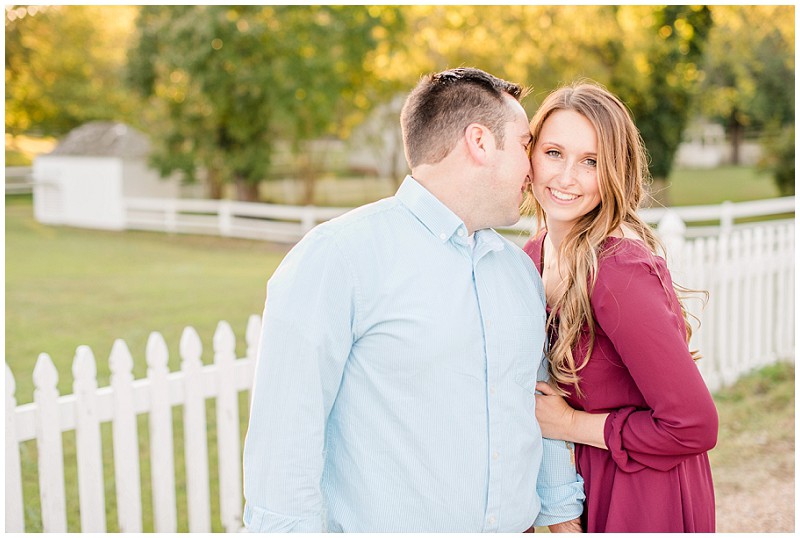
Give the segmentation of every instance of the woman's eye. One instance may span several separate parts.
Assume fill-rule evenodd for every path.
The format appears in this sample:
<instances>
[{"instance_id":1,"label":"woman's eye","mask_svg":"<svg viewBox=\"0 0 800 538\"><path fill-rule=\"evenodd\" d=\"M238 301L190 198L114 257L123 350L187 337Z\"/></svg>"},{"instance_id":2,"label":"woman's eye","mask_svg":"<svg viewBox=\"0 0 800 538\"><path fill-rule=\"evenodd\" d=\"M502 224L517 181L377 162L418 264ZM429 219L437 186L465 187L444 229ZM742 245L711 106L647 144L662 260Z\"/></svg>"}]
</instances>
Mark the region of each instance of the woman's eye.
<instances>
[{"instance_id":1,"label":"woman's eye","mask_svg":"<svg viewBox=\"0 0 800 538\"><path fill-rule=\"evenodd\" d=\"M588 159L587 158L586 162L589 166L596 167L597 165L597 161L594 159L590 159L592 158Z\"/></svg>"},{"instance_id":2,"label":"woman's eye","mask_svg":"<svg viewBox=\"0 0 800 538\"><path fill-rule=\"evenodd\" d=\"M556 157L560 156L560 152L557 150L552 149L547 151L546 152L547 155L552 157Z\"/></svg>"}]
</instances>

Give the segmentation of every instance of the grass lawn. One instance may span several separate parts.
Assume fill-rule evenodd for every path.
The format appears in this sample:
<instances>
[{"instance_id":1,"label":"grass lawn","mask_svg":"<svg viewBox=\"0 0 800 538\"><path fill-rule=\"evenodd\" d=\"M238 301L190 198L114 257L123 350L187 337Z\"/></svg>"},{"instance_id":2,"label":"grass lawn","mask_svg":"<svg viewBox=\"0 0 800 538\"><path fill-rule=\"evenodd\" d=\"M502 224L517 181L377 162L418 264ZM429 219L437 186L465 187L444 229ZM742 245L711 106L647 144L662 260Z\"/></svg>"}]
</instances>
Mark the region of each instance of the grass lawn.
<instances>
[{"instance_id":1,"label":"grass lawn","mask_svg":"<svg viewBox=\"0 0 800 538\"><path fill-rule=\"evenodd\" d=\"M667 180L667 187L671 205L675 206L716 204L725 201L737 202L777 197L781 195L769 174L760 172L755 167L743 167L726 166L708 170L702 169L674 169Z\"/></svg>"},{"instance_id":2,"label":"grass lawn","mask_svg":"<svg viewBox=\"0 0 800 538\"><path fill-rule=\"evenodd\" d=\"M51 356L60 374L59 391L71 394L71 365L77 345L86 344L92 348L98 365L98 379L101 386L108 382L108 358L114 339L121 338L126 341L134 358L134 376L145 375L144 351L150 331L163 333L170 351L170 369L179 367L178 346L183 327L194 326L204 343L204 361L211 362L211 343L218 320L230 322L237 339L237 350L242 357L245 349L244 337L248 315L261 313L265 296L265 283L285 254L286 246L237 239L142 232L112 232L45 226L33 220L30 197L6 197L6 360L15 375L18 403L32 401L32 371L39 353L46 352Z\"/></svg>"}]
</instances>

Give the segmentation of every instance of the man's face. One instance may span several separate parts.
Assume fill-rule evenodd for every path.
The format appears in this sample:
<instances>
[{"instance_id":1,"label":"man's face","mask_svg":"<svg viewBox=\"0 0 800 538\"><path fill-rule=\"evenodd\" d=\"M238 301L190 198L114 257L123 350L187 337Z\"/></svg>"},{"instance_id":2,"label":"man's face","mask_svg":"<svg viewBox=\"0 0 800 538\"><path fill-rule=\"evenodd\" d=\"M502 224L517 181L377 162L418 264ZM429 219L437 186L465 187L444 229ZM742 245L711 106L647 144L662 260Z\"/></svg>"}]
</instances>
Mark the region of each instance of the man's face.
<instances>
[{"instance_id":1,"label":"man's face","mask_svg":"<svg viewBox=\"0 0 800 538\"><path fill-rule=\"evenodd\" d=\"M495 151L488 176L484 185L485 215L489 223L486 227L500 227L514 225L520 219L520 206L523 200L525 188L531 177L531 169L529 157L529 147L532 139L527 116L521 104L510 96L504 96L509 107L512 119L505 124L503 148Z\"/></svg>"}]
</instances>

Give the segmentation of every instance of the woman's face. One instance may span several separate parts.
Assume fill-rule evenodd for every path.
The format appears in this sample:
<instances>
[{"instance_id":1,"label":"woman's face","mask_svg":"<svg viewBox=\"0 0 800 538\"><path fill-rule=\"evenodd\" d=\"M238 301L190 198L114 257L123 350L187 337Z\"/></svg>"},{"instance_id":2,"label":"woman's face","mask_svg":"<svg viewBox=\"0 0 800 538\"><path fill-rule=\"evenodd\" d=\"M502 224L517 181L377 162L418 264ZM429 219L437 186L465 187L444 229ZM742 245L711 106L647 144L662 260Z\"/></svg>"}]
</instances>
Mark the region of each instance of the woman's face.
<instances>
[{"instance_id":1,"label":"woman's face","mask_svg":"<svg viewBox=\"0 0 800 538\"><path fill-rule=\"evenodd\" d=\"M579 113L571 110L559 110L552 113L545 121L533 148L531 158L533 178L533 193L545 213L547 226L550 232L557 228L566 231L581 217L597 207L600 202L600 196L597 173L597 137L594 127L586 117Z\"/></svg>"}]
</instances>

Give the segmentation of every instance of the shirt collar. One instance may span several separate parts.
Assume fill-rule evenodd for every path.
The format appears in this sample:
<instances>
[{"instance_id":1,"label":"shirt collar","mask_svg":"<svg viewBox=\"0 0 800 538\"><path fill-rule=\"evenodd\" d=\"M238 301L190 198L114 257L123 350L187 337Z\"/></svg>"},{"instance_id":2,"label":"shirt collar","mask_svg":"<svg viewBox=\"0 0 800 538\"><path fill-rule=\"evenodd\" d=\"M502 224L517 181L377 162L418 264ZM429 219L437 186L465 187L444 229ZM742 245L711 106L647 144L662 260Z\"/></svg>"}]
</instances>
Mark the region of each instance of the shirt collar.
<instances>
[{"instance_id":1,"label":"shirt collar","mask_svg":"<svg viewBox=\"0 0 800 538\"><path fill-rule=\"evenodd\" d=\"M458 234L456 242L468 245L467 230L462 220L443 203L411 176L407 175L395 195L427 229L443 243L450 240L454 235ZM475 253L480 257L488 251L496 251L503 250L505 246L503 241L494 229L483 229L475 231Z\"/></svg>"},{"instance_id":2,"label":"shirt collar","mask_svg":"<svg viewBox=\"0 0 800 538\"><path fill-rule=\"evenodd\" d=\"M408 174L395 195L428 230L443 242L448 241L460 228L466 242L466 227L461 219L429 191Z\"/></svg>"}]
</instances>

